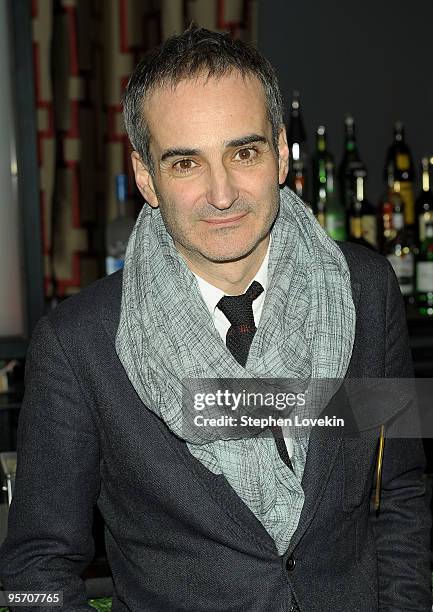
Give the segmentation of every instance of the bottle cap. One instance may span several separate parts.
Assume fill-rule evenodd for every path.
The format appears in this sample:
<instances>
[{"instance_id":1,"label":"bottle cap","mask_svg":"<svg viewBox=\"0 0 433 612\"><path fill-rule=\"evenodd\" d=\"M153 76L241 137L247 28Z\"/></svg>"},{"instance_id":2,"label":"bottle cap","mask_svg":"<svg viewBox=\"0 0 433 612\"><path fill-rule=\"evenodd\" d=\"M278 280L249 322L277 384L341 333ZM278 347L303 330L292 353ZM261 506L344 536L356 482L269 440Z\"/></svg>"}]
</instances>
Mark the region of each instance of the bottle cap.
<instances>
[{"instance_id":1,"label":"bottle cap","mask_svg":"<svg viewBox=\"0 0 433 612\"><path fill-rule=\"evenodd\" d=\"M292 102L291 104L292 110L298 110L300 106L300 94L298 90L294 90L293 93L292 98Z\"/></svg>"},{"instance_id":2,"label":"bottle cap","mask_svg":"<svg viewBox=\"0 0 433 612\"><path fill-rule=\"evenodd\" d=\"M398 142L399 141L403 140L404 134L404 128L403 123L399 120L395 121L394 130L395 138Z\"/></svg>"},{"instance_id":3,"label":"bottle cap","mask_svg":"<svg viewBox=\"0 0 433 612\"><path fill-rule=\"evenodd\" d=\"M351 114L347 114L345 118L345 128L346 140L348 137L353 140L355 133L355 124L353 116Z\"/></svg>"}]
</instances>

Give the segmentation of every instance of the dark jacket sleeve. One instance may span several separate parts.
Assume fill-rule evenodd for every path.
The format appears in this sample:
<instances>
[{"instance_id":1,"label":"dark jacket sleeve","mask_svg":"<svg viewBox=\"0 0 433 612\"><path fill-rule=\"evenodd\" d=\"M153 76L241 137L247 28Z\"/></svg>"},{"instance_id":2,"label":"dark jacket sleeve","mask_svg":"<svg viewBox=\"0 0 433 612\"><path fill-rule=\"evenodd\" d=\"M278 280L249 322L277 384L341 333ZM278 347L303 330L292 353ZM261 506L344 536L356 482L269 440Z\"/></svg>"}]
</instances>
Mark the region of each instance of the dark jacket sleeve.
<instances>
[{"instance_id":1,"label":"dark jacket sleeve","mask_svg":"<svg viewBox=\"0 0 433 612\"><path fill-rule=\"evenodd\" d=\"M425 458L422 441L414 438L386 438L385 442L382 481L381 510L375 524L379 572L380 612L399 612L406 611L431 612L432 601L431 590L430 545L431 514L428 506L424 480ZM404 305L395 274L389 265L388 270L386 347L385 377L390 378L406 378L412 376L412 364Z\"/></svg>"},{"instance_id":2,"label":"dark jacket sleeve","mask_svg":"<svg viewBox=\"0 0 433 612\"><path fill-rule=\"evenodd\" d=\"M87 605L85 586L79 576L92 559L94 552L92 533L93 508L99 492L99 440L90 409L65 353L48 318L43 317L35 327L27 358L25 376L25 394L19 420L17 449L18 458L15 490L9 513L8 534L0 553L0 578L5 590L18 591L63 591L63 610L77 612L94 609ZM12 608L20 611L35 610L35 606Z\"/></svg>"}]
</instances>

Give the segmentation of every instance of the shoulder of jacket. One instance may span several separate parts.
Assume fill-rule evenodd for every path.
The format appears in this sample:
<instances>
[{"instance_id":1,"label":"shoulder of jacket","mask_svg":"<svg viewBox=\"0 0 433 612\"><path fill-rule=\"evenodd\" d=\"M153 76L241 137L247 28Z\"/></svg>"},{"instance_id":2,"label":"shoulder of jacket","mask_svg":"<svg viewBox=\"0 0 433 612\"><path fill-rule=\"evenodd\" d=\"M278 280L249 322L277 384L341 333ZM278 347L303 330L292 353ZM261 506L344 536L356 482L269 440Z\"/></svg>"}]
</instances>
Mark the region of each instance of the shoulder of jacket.
<instances>
[{"instance_id":1,"label":"shoulder of jacket","mask_svg":"<svg viewBox=\"0 0 433 612\"><path fill-rule=\"evenodd\" d=\"M67 328L71 328L76 329L84 327L94 326L102 319L118 320L120 315L120 310L122 290L122 270L100 279L99 279L61 302L51 311L46 316L54 328L58 331Z\"/></svg>"},{"instance_id":2,"label":"shoulder of jacket","mask_svg":"<svg viewBox=\"0 0 433 612\"><path fill-rule=\"evenodd\" d=\"M387 282L388 274L390 268L390 264L384 256L373 250L357 244L348 242L336 242L344 256L348 265L352 281L362 284L374 284L378 283L383 284Z\"/></svg>"}]
</instances>

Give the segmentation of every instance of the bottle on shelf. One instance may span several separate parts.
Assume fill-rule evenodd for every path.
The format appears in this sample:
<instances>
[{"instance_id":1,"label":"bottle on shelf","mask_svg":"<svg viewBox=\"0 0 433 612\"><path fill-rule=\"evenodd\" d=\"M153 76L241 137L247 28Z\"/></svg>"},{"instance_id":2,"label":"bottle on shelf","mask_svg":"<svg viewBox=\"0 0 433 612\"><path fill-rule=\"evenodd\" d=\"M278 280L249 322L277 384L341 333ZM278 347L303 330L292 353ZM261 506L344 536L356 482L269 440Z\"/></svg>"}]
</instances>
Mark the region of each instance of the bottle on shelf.
<instances>
[{"instance_id":1,"label":"bottle on shelf","mask_svg":"<svg viewBox=\"0 0 433 612\"><path fill-rule=\"evenodd\" d=\"M346 239L345 222L345 212L337 193L336 188L334 175L335 169L333 157L327 148L326 133L326 127L322 125L317 128L316 135L316 150L312 160L313 210L320 224L327 232L332 239L342 241Z\"/></svg>"},{"instance_id":2,"label":"bottle on shelf","mask_svg":"<svg viewBox=\"0 0 433 612\"><path fill-rule=\"evenodd\" d=\"M300 96L298 91L294 91L291 104L290 117L287 133L289 152L289 172L286 181L286 185L296 193L299 197L305 201L309 201L308 168L308 157L306 133L302 116L300 102Z\"/></svg>"},{"instance_id":3,"label":"bottle on shelf","mask_svg":"<svg viewBox=\"0 0 433 612\"><path fill-rule=\"evenodd\" d=\"M327 198L325 216L325 227L328 234L332 239L340 241L345 241L347 236L346 234L345 211L344 207L339 196L334 177L334 165L332 161L328 161L326 167L327 189L326 188Z\"/></svg>"},{"instance_id":4,"label":"bottle on shelf","mask_svg":"<svg viewBox=\"0 0 433 612\"><path fill-rule=\"evenodd\" d=\"M365 170L358 170L354 171L355 183L355 192L352 201L352 205L350 213L350 237L359 239L359 224L361 229L361 237L373 249L377 249L377 221L376 208L365 198L365 184L366 174Z\"/></svg>"},{"instance_id":5,"label":"bottle on shelf","mask_svg":"<svg viewBox=\"0 0 433 612\"><path fill-rule=\"evenodd\" d=\"M394 206L393 205L394 186L394 182L392 168L393 167L389 166L387 176L387 188L383 197L378 206L378 241L381 252L383 252L383 248L385 243L395 236L395 232L392 220Z\"/></svg>"},{"instance_id":6,"label":"bottle on shelf","mask_svg":"<svg viewBox=\"0 0 433 612\"><path fill-rule=\"evenodd\" d=\"M356 190L356 185L355 172L360 170L365 172L365 166L361 160L358 152L354 119L352 115L347 115L345 121L345 141L343 157L339 167L339 174L340 192L342 200L346 213L347 226L346 229L350 236L350 217L352 205Z\"/></svg>"},{"instance_id":7,"label":"bottle on shelf","mask_svg":"<svg viewBox=\"0 0 433 612\"><path fill-rule=\"evenodd\" d=\"M419 313L425 316L433 316L433 220L428 219L424 225L425 235L419 246L419 250L416 263L416 302Z\"/></svg>"},{"instance_id":8,"label":"bottle on shelf","mask_svg":"<svg viewBox=\"0 0 433 612\"><path fill-rule=\"evenodd\" d=\"M384 244L394 238L396 234L393 222L393 215L394 209L399 210L404 210L404 203L401 197L400 190L400 181L394 181L394 176L391 164L388 168L388 184L386 193L380 205L379 216L379 235L378 240L381 252L383 252Z\"/></svg>"},{"instance_id":9,"label":"bottle on shelf","mask_svg":"<svg viewBox=\"0 0 433 612\"><path fill-rule=\"evenodd\" d=\"M395 231L393 221L393 217L394 207L392 202L390 198L386 198L380 205L380 216L378 222L379 246L381 254L384 252L385 244L391 240L395 235Z\"/></svg>"},{"instance_id":10,"label":"bottle on shelf","mask_svg":"<svg viewBox=\"0 0 433 612\"><path fill-rule=\"evenodd\" d=\"M422 160L422 189L416 201L415 208L417 241L419 245L425 238L425 230L426 222L433 221L433 193L431 189L430 174L430 163L429 158L425 157Z\"/></svg>"},{"instance_id":11,"label":"bottle on shelf","mask_svg":"<svg viewBox=\"0 0 433 612\"><path fill-rule=\"evenodd\" d=\"M326 222L327 200L327 194L325 189L326 188L322 187L319 193L318 199L315 203L315 206L313 207L313 211L318 221L322 228L326 229Z\"/></svg>"},{"instance_id":12,"label":"bottle on shelf","mask_svg":"<svg viewBox=\"0 0 433 612\"><path fill-rule=\"evenodd\" d=\"M375 250L373 246L364 238L362 230L362 200L358 199L361 195L363 188L361 181L361 177L359 177L358 184L352 200L352 205L350 209L348 227L349 225L349 241L354 242L370 249Z\"/></svg>"},{"instance_id":13,"label":"bottle on shelf","mask_svg":"<svg viewBox=\"0 0 433 612\"><path fill-rule=\"evenodd\" d=\"M404 203L404 220L406 228L409 234L414 231L415 217L415 206L413 185L415 177L414 167L410 150L405 141L404 127L401 121L396 121L394 129L394 142L389 148L387 154L384 174L386 180L390 167L392 172L394 181L398 181L400 185L400 193Z\"/></svg>"},{"instance_id":14,"label":"bottle on shelf","mask_svg":"<svg viewBox=\"0 0 433 612\"><path fill-rule=\"evenodd\" d=\"M118 215L106 226L106 275L110 274L122 268L123 268L127 245L131 233L135 224L134 218L128 213L127 206L127 176L123 174L118 174L115 179L116 189L116 198L118 206Z\"/></svg>"},{"instance_id":15,"label":"bottle on shelf","mask_svg":"<svg viewBox=\"0 0 433 612\"><path fill-rule=\"evenodd\" d=\"M404 219L404 205L402 200L394 199L392 222L395 234L391 239L386 241L383 248L383 253L387 258L392 266L397 277L402 295L408 300L413 294L414 289L413 285L414 279L414 256L410 241L405 230ZM397 180L396 185L396 192L398 193L399 184Z\"/></svg>"},{"instance_id":16,"label":"bottle on shelf","mask_svg":"<svg viewBox=\"0 0 433 612\"><path fill-rule=\"evenodd\" d=\"M322 191L323 196L323 189L327 190L327 170L329 164L333 164L333 158L327 148L327 143L326 130L325 126L321 125L316 129L316 149L312 159L312 197L313 207L319 199Z\"/></svg>"},{"instance_id":17,"label":"bottle on shelf","mask_svg":"<svg viewBox=\"0 0 433 612\"><path fill-rule=\"evenodd\" d=\"M351 210L350 217L350 221L349 225L350 229L348 241L352 242L368 248L374 250L370 243L366 241L363 237L362 232L361 211L361 207L358 202L354 202Z\"/></svg>"}]
</instances>

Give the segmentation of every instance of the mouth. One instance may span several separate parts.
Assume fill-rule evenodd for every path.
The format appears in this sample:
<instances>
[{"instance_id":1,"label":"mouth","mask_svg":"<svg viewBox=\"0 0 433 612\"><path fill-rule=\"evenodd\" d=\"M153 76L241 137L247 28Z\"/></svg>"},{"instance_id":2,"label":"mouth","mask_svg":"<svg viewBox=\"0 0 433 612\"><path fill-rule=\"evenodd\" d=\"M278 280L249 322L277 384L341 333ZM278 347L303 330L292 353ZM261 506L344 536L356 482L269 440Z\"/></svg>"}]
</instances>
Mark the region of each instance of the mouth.
<instances>
[{"instance_id":1,"label":"mouth","mask_svg":"<svg viewBox=\"0 0 433 612\"><path fill-rule=\"evenodd\" d=\"M247 215L247 213L246 212L229 218L217 219L212 219L204 220L204 222L210 225L215 226L228 226L237 222L241 219Z\"/></svg>"}]
</instances>

